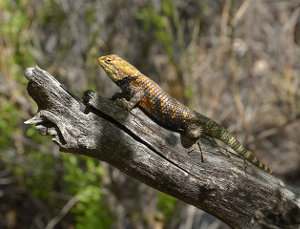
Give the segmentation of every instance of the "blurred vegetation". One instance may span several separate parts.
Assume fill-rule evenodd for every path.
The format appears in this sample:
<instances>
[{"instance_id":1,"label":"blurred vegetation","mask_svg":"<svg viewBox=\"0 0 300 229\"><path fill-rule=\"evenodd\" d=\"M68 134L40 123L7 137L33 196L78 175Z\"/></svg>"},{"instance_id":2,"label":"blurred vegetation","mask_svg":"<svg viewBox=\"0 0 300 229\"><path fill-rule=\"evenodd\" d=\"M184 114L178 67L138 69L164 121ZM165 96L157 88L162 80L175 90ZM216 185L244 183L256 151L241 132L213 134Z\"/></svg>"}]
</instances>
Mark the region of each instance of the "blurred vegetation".
<instances>
[{"instance_id":1,"label":"blurred vegetation","mask_svg":"<svg viewBox=\"0 0 300 229\"><path fill-rule=\"evenodd\" d=\"M300 6L298 1L264 1L236 0L201 1L193 0L129 0L104 1L86 0L0 0L0 202L0 228L227 228L221 222L164 194L155 191L124 175L107 165L86 157L60 153L50 139L39 135L34 129L22 124L38 109L26 93L26 81L23 76L24 68L38 64L52 73L79 97L85 89L96 89L105 96L111 96L117 89L96 65L96 57L108 53L119 53L156 81L176 98L225 125L262 158L270 164L276 175L297 188L300 183L300 136L299 132L300 96L300 31Z\"/></svg>"}]
</instances>

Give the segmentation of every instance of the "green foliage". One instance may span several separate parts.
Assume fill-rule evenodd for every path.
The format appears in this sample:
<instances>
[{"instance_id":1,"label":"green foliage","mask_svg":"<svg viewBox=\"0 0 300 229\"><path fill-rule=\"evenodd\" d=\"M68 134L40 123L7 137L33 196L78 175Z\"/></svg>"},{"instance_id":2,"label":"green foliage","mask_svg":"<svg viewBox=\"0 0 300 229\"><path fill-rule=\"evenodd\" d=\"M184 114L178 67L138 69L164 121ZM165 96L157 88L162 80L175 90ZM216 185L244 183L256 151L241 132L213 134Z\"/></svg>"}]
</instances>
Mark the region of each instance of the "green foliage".
<instances>
[{"instance_id":1,"label":"green foliage","mask_svg":"<svg viewBox=\"0 0 300 229\"><path fill-rule=\"evenodd\" d=\"M0 101L1 106L0 115L0 149L6 148L10 145L12 144L12 137L13 133L18 127L18 123L20 118L20 114L14 106L14 105L7 101L1 100Z\"/></svg>"},{"instance_id":2,"label":"green foliage","mask_svg":"<svg viewBox=\"0 0 300 229\"><path fill-rule=\"evenodd\" d=\"M25 183L26 188L31 191L31 194L35 197L41 200L48 202L48 204L53 204L54 206L55 200L52 195L54 187L54 183L56 176L54 168L56 162L54 158L51 154L43 153L36 151L32 150L27 153L26 157L27 161L26 166L23 171L19 169L19 172L24 173L24 177ZM21 177L19 173L17 177Z\"/></svg>"},{"instance_id":3,"label":"green foliage","mask_svg":"<svg viewBox=\"0 0 300 229\"><path fill-rule=\"evenodd\" d=\"M96 15L97 11L91 6L89 9L87 9L84 15L85 20L87 23L88 24L92 25L96 20Z\"/></svg>"},{"instance_id":4,"label":"green foliage","mask_svg":"<svg viewBox=\"0 0 300 229\"><path fill-rule=\"evenodd\" d=\"M31 51L32 47L31 40L31 36L28 30L31 20L27 13L28 7L27 8L28 1L24 0L17 1L3 0L0 4L0 12L3 11L3 20L1 21L0 32L0 49L2 51L1 40L5 47L11 47L5 51L1 53L2 57L0 60L0 68L7 69L8 76L20 83L25 84L26 81L23 76L23 68L33 64L34 60Z\"/></svg>"},{"instance_id":5,"label":"green foliage","mask_svg":"<svg viewBox=\"0 0 300 229\"><path fill-rule=\"evenodd\" d=\"M175 207L177 202L177 199L169 195L160 192L159 194L158 192L158 208L163 214L167 222L169 218L170 219L174 212Z\"/></svg>"},{"instance_id":6,"label":"green foliage","mask_svg":"<svg viewBox=\"0 0 300 229\"><path fill-rule=\"evenodd\" d=\"M78 190L83 189L87 187L87 185L94 185L99 186L101 179L102 172L103 172L101 167L97 161L90 158L85 158L72 155L64 155L64 165L66 173L65 177L64 178L67 183L68 183L69 189L71 193L76 193Z\"/></svg>"},{"instance_id":7,"label":"green foliage","mask_svg":"<svg viewBox=\"0 0 300 229\"><path fill-rule=\"evenodd\" d=\"M161 43L161 44L165 50L169 57L172 57L174 53L173 46L175 41L172 35L171 24L174 20L175 16L175 12L174 8L173 1L169 0L163 0L161 10L157 10L153 5L146 6L139 11L136 16L137 20L141 22L143 26L143 29L147 32L152 32L154 35L154 39Z\"/></svg>"},{"instance_id":8,"label":"green foliage","mask_svg":"<svg viewBox=\"0 0 300 229\"><path fill-rule=\"evenodd\" d=\"M101 199L101 194L99 186L92 186L90 185L83 190L78 196L80 201L74 209L74 213L77 215L76 220L76 228L79 229L95 229L93 228L105 229L109 228L112 223L112 218L106 209Z\"/></svg>"},{"instance_id":9,"label":"green foliage","mask_svg":"<svg viewBox=\"0 0 300 229\"><path fill-rule=\"evenodd\" d=\"M20 1L16 2L7 0L3 0L2 4L0 4L0 9L5 10L5 15L7 20L3 20L0 29L1 27L1 33L6 35L14 42L20 38L18 36L27 23L27 19L26 15L24 11L24 1Z\"/></svg>"},{"instance_id":10,"label":"green foliage","mask_svg":"<svg viewBox=\"0 0 300 229\"><path fill-rule=\"evenodd\" d=\"M184 91L184 94L185 98L186 98L190 100L193 98L194 93L192 87L190 86L191 87L186 87Z\"/></svg>"},{"instance_id":11,"label":"green foliage","mask_svg":"<svg viewBox=\"0 0 300 229\"><path fill-rule=\"evenodd\" d=\"M65 181L70 193L77 196L79 199L79 203L74 207L73 212L75 214L76 228L80 229L87 228L87 229L91 228L109 228L112 222L112 217L106 209L102 199L100 184L101 184L102 169L98 161L94 160L90 158L83 158L76 156L68 155L64 157L64 164L66 172L64 177Z\"/></svg>"},{"instance_id":12,"label":"green foliage","mask_svg":"<svg viewBox=\"0 0 300 229\"><path fill-rule=\"evenodd\" d=\"M39 12L38 17L39 20L38 21L40 24L50 26L52 30L53 29L57 28L59 25L65 21L66 16L64 12L62 7L59 5L58 1L52 0L47 0L43 5L43 6Z\"/></svg>"}]
</instances>

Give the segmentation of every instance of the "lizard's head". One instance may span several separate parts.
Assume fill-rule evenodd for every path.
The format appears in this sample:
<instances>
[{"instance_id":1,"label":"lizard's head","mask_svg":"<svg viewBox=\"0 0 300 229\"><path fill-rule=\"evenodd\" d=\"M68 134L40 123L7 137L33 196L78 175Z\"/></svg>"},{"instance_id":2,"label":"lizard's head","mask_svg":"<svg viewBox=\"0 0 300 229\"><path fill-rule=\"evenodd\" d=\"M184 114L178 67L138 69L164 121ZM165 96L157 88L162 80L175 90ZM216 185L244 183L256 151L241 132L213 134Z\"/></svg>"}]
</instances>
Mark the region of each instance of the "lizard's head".
<instances>
[{"instance_id":1,"label":"lizard's head","mask_svg":"<svg viewBox=\"0 0 300 229\"><path fill-rule=\"evenodd\" d=\"M116 82L125 78L126 77L135 76L140 73L135 67L117 55L112 54L110 55L102 56L98 58L98 62L100 65L108 75L114 82Z\"/></svg>"}]
</instances>

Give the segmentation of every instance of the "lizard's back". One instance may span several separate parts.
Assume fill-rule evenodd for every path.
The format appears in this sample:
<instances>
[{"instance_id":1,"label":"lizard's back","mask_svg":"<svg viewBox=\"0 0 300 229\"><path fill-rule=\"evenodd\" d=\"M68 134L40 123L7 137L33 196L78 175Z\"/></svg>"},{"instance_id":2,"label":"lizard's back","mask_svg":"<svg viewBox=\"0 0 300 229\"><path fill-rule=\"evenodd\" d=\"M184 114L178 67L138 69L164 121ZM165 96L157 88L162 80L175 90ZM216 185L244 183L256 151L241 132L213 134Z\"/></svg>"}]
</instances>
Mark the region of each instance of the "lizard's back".
<instances>
[{"instance_id":1,"label":"lizard's back","mask_svg":"<svg viewBox=\"0 0 300 229\"><path fill-rule=\"evenodd\" d=\"M186 128L186 124L195 118L193 112L187 107L172 97L167 93L160 88L158 84L157 84L145 75L141 74L136 80L135 83L138 88L142 88L144 91L144 95L138 105L141 108L150 116L163 126L169 129L176 131L182 131Z\"/></svg>"}]
</instances>

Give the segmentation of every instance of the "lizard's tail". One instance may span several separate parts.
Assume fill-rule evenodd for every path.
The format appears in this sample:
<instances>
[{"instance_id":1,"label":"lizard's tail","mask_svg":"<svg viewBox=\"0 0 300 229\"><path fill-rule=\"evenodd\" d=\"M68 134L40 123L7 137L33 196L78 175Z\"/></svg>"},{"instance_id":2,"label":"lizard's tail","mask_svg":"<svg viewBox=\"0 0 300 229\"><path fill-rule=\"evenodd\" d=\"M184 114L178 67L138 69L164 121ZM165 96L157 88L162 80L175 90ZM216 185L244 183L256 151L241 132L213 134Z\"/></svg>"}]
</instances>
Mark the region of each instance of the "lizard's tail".
<instances>
[{"instance_id":1,"label":"lizard's tail","mask_svg":"<svg viewBox=\"0 0 300 229\"><path fill-rule=\"evenodd\" d=\"M271 169L265 164L260 161L253 152L250 151L245 148L229 131L218 124L212 120L211 120L206 117L201 115L200 121L201 119L205 122L202 122L202 127L204 123L204 132L212 137L220 140L231 148L237 153L247 160L248 161L256 166L269 173L272 173Z\"/></svg>"}]
</instances>

